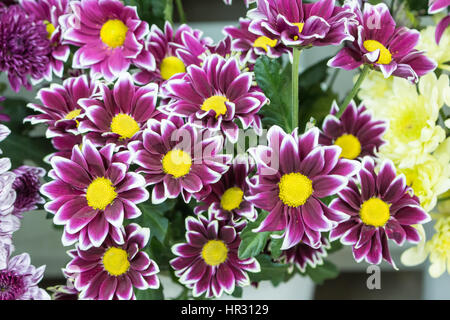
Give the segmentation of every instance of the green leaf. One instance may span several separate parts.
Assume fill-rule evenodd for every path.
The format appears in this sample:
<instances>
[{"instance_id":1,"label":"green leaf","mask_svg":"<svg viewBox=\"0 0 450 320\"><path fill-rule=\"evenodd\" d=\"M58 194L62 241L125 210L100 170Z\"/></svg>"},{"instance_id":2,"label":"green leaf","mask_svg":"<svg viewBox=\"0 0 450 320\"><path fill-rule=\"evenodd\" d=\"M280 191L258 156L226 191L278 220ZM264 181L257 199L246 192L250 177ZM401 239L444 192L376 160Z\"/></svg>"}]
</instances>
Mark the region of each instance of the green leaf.
<instances>
[{"instance_id":1,"label":"green leaf","mask_svg":"<svg viewBox=\"0 0 450 320\"><path fill-rule=\"evenodd\" d=\"M325 117L329 114L333 101L338 99L338 96L330 90L324 91L321 88L319 84L317 84L307 89L309 90L302 92L300 99L300 115L301 123L300 128L305 128L307 122L312 118L313 118L317 121L317 125L320 126Z\"/></svg>"},{"instance_id":2,"label":"green leaf","mask_svg":"<svg viewBox=\"0 0 450 320\"><path fill-rule=\"evenodd\" d=\"M240 235L241 239L241 243L239 247L238 254L240 259L245 259L257 256L264 248L268 238L271 232L253 232L253 229L257 228L263 220L264 220L268 213L263 211L255 222L249 222Z\"/></svg>"},{"instance_id":3,"label":"green leaf","mask_svg":"<svg viewBox=\"0 0 450 320\"><path fill-rule=\"evenodd\" d=\"M270 238L269 250L271 253L271 257L274 259L278 259L281 255L282 252L281 247L284 240L284 238Z\"/></svg>"},{"instance_id":4,"label":"green leaf","mask_svg":"<svg viewBox=\"0 0 450 320\"><path fill-rule=\"evenodd\" d=\"M253 282L258 282L262 281L267 280L271 281L274 286L276 286L282 282L283 282L285 278L288 271L288 265L279 263L273 262L270 256L265 254L260 254L257 258L261 268L261 272L257 273L249 273L250 280Z\"/></svg>"},{"instance_id":5,"label":"green leaf","mask_svg":"<svg viewBox=\"0 0 450 320\"><path fill-rule=\"evenodd\" d=\"M162 244L164 241L167 233L169 220L163 215L167 208L163 206L159 205L154 205L147 203L138 205L142 212L142 214L139 218L139 223L141 226L150 228L150 237L156 237Z\"/></svg>"},{"instance_id":6,"label":"green leaf","mask_svg":"<svg viewBox=\"0 0 450 320\"><path fill-rule=\"evenodd\" d=\"M327 76L327 72L328 68L327 63L332 57L327 57L310 66L300 74L299 79L300 92L302 95L302 90L306 90L314 85L319 85L326 80Z\"/></svg>"},{"instance_id":7,"label":"green leaf","mask_svg":"<svg viewBox=\"0 0 450 320\"><path fill-rule=\"evenodd\" d=\"M234 292L233 291L232 296L238 298L242 298L243 291L242 287L240 287L236 286Z\"/></svg>"},{"instance_id":8,"label":"green leaf","mask_svg":"<svg viewBox=\"0 0 450 320\"><path fill-rule=\"evenodd\" d=\"M143 290L135 289L135 293L137 301L138 300L164 300L163 287L161 283L159 289L151 289Z\"/></svg>"},{"instance_id":9,"label":"green leaf","mask_svg":"<svg viewBox=\"0 0 450 320\"><path fill-rule=\"evenodd\" d=\"M334 264L327 260L324 260L324 261L323 265L317 266L314 268L308 265L305 271L305 274L311 278L316 284L323 284L324 281L327 280L336 278L339 274L339 270L338 269Z\"/></svg>"}]
</instances>

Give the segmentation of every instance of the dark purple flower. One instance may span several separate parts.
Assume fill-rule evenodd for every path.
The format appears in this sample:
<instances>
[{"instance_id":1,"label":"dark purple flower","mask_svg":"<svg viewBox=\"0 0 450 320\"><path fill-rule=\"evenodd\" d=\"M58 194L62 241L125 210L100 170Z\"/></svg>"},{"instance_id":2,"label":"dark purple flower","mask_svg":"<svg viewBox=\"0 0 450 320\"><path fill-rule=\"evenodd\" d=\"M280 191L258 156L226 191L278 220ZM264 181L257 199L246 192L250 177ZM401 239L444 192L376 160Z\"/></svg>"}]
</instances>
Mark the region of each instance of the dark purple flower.
<instances>
[{"instance_id":1,"label":"dark purple flower","mask_svg":"<svg viewBox=\"0 0 450 320\"><path fill-rule=\"evenodd\" d=\"M307 265L313 268L323 264L323 258L327 257L327 250L331 247L329 242L326 238L322 236L321 241L321 246L318 248L313 248L306 244L301 242L295 246L287 250L282 251L280 259L285 263L290 264L290 270L292 270L295 265L301 273L305 272Z\"/></svg>"},{"instance_id":2,"label":"dark purple flower","mask_svg":"<svg viewBox=\"0 0 450 320\"><path fill-rule=\"evenodd\" d=\"M415 243L419 242L420 238L418 231L412 225L427 223L431 217L422 209L418 197L412 194L412 189L406 185L405 175L397 175L393 163L389 160L383 162L378 173L375 173L375 164L372 158L366 156L362 162L362 167L357 176L357 180L350 180L347 186L338 193L338 198L331 202L330 208L347 216L346 220L333 229L330 234L330 240L333 241L339 238L343 244L352 246L355 260L360 263L363 259L372 264L380 264L383 258L395 267L389 251L388 239L392 239L399 245L403 245L406 240Z\"/></svg>"},{"instance_id":3,"label":"dark purple flower","mask_svg":"<svg viewBox=\"0 0 450 320\"><path fill-rule=\"evenodd\" d=\"M358 108L353 100L343 113L339 119L334 115L340 110L334 101L330 113L325 119L323 125L323 132L319 137L319 143L323 145L336 145L342 148L341 157L352 160L357 158L360 159L366 156L370 156L375 157L375 152L379 151L379 147L385 143L382 137L388 127L386 121L375 121L372 117L372 113L361 104Z\"/></svg>"},{"instance_id":4,"label":"dark purple flower","mask_svg":"<svg viewBox=\"0 0 450 320\"><path fill-rule=\"evenodd\" d=\"M172 247L172 252L178 257L171 260L170 263L181 283L192 289L194 297L198 297L205 293L206 298L215 297L220 297L224 291L229 294L233 293L236 285L240 287L246 286L250 284L249 278L246 272L260 272L260 266L256 258L250 258L243 260L239 259L238 254L238 249L241 242L239 234L246 225L245 220L235 224L230 222L216 220L212 214L207 219L201 215L196 218L190 216L186 220L186 239L187 243L177 244Z\"/></svg>"},{"instance_id":5,"label":"dark purple flower","mask_svg":"<svg viewBox=\"0 0 450 320\"><path fill-rule=\"evenodd\" d=\"M430 14L434 14L440 12L444 10L449 6L450 6L450 0L429 0L429 6L428 13Z\"/></svg>"},{"instance_id":6,"label":"dark purple flower","mask_svg":"<svg viewBox=\"0 0 450 320\"><path fill-rule=\"evenodd\" d=\"M27 166L25 165L13 170L13 173L15 173L16 177L13 184L13 187L16 192L16 199L14 203L14 214L20 217L24 211L25 212L34 210L37 208L37 204L42 204L46 202L40 195L39 191L41 184L40 178L44 177L46 172L43 168Z\"/></svg>"}]
</instances>

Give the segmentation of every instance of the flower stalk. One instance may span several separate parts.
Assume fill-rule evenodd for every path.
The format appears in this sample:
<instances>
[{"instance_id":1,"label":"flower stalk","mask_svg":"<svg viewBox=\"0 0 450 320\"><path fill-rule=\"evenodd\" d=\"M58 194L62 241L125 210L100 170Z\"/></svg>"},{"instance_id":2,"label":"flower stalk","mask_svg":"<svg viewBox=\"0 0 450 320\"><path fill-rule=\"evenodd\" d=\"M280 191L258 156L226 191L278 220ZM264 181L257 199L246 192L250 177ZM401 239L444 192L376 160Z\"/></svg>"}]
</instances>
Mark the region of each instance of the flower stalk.
<instances>
[{"instance_id":1,"label":"flower stalk","mask_svg":"<svg viewBox=\"0 0 450 320\"><path fill-rule=\"evenodd\" d=\"M370 65L365 64L364 67L357 80L349 94L346 97L340 106L339 109L338 113L336 115L337 118L339 118L345 110L346 108L349 104L351 100L355 97L359 90L359 89L370 70Z\"/></svg>"},{"instance_id":2,"label":"flower stalk","mask_svg":"<svg viewBox=\"0 0 450 320\"><path fill-rule=\"evenodd\" d=\"M293 49L292 78L292 119L291 126L293 131L299 124L299 62L301 50L295 47Z\"/></svg>"}]
</instances>

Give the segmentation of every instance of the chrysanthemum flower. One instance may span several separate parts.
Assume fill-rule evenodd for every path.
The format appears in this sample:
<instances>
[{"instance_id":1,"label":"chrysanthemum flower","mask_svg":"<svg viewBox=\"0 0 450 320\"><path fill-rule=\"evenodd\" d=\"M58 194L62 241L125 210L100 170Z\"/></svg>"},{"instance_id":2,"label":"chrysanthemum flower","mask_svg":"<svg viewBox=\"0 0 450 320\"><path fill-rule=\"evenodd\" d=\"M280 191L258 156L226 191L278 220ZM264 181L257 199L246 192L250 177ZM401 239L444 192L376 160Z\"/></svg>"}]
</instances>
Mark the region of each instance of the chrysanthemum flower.
<instances>
[{"instance_id":1,"label":"chrysanthemum flower","mask_svg":"<svg viewBox=\"0 0 450 320\"><path fill-rule=\"evenodd\" d=\"M427 56L437 62L439 68L445 70L450 71L450 50L446 50L450 47L450 29L447 29L442 33L439 44L435 41L434 36L436 32L436 26L428 26L421 31L420 40L415 49L424 51Z\"/></svg>"},{"instance_id":2,"label":"chrysanthemum flower","mask_svg":"<svg viewBox=\"0 0 450 320\"><path fill-rule=\"evenodd\" d=\"M335 5L335 0L321 0L315 3L308 3L304 4L301 0L293 0L289 1L281 0L257 0L257 8L253 9L248 12L248 17L253 20L249 28L250 31L261 36L267 37L266 41L273 40L280 40L285 46L316 46L337 45L346 40L353 40L354 38L348 33L349 19L355 17L353 13Z\"/></svg>"},{"instance_id":3,"label":"chrysanthemum flower","mask_svg":"<svg viewBox=\"0 0 450 320\"><path fill-rule=\"evenodd\" d=\"M44 24L30 19L21 7L16 5L6 8L0 8L0 71L6 72L12 89L18 93L22 84L26 89L31 90L31 85L29 81L28 76L35 80L40 80L45 76L50 62L49 55L51 50L46 28Z\"/></svg>"},{"instance_id":4,"label":"chrysanthemum flower","mask_svg":"<svg viewBox=\"0 0 450 320\"><path fill-rule=\"evenodd\" d=\"M259 133L261 129L261 120L257 113L267 101L264 94L252 86L252 73L241 73L237 60L233 58L227 60L217 55L207 57L202 67L191 65L183 77L174 78L167 83L166 89L168 93L167 97L172 101L167 105L162 107L162 111L171 115L176 115L187 118L188 122L207 128L212 131L222 131L232 143L237 142L239 129L234 121L239 118L245 130L251 126Z\"/></svg>"},{"instance_id":5,"label":"chrysanthemum flower","mask_svg":"<svg viewBox=\"0 0 450 320\"><path fill-rule=\"evenodd\" d=\"M232 159L230 155L219 154L223 146L223 138L219 136L211 136L203 130L197 130L189 124L185 124L179 116L157 121L152 119L148 121L147 128L143 133L142 141L134 141L129 144L129 148L135 153L134 161L139 167L138 172L144 174L147 185L154 185L152 196L152 202L156 204L164 202L168 198L176 198L181 194L186 203L190 200L193 194L198 192L206 186L217 182L228 169Z\"/></svg>"},{"instance_id":6,"label":"chrysanthemum flower","mask_svg":"<svg viewBox=\"0 0 450 320\"><path fill-rule=\"evenodd\" d=\"M76 249L69 251L69 255L74 259L66 266L66 271L73 275L75 288L80 291L79 298L83 299L106 300L135 300L135 295L132 288L143 290L159 288L160 283L156 274L160 271L157 265L143 250L149 241L150 231L148 228L142 228L138 225L133 223L120 230L125 243L118 243L110 237L99 247L83 250L78 245Z\"/></svg>"},{"instance_id":7,"label":"chrysanthemum flower","mask_svg":"<svg viewBox=\"0 0 450 320\"><path fill-rule=\"evenodd\" d=\"M296 129L292 134L286 134L279 126L273 126L267 134L268 146L260 146L249 149L250 154L255 158L257 166L257 174L250 179L250 191L252 195L246 198L257 207L270 212L255 232L270 231L284 231L283 235L284 239L281 250L286 250L302 242L314 248L321 247L321 232L330 231L344 217L322 203L320 199L335 194L346 186L349 177L353 176L359 166L358 162L340 158L341 147L333 146L322 146L318 145L319 130L314 127L299 137Z\"/></svg>"},{"instance_id":8,"label":"chrysanthemum flower","mask_svg":"<svg viewBox=\"0 0 450 320\"><path fill-rule=\"evenodd\" d=\"M120 229L124 219L130 219L138 217L141 213L136 204L146 201L149 196L144 187L145 181L141 175L128 171L131 158L130 153L126 151L113 154L115 145L109 144L98 151L89 140L84 140L82 148L75 146L70 159L55 156L50 160L53 168L48 175L54 180L42 186L41 192L52 200L46 203L45 209L49 212L54 214L53 222L58 225L64 225L65 229L62 238L63 245L70 245L79 240L80 249L86 249L94 245L98 248L109 234L117 243L124 243Z\"/></svg>"},{"instance_id":9,"label":"chrysanthemum flower","mask_svg":"<svg viewBox=\"0 0 450 320\"><path fill-rule=\"evenodd\" d=\"M350 31L356 40L348 43L345 47L339 51L337 55L328 62L328 66L352 70L364 64L369 64L382 71L385 79L392 75L408 79L413 82L417 82L420 77L432 71L436 68L436 63L427 57L421 52L414 49L419 40L420 34L417 30L412 30L405 27L396 27L396 23L390 14L388 7L383 2L374 6L366 2L362 13L358 0L349 0L344 6L355 13L359 24L351 24Z\"/></svg>"},{"instance_id":10,"label":"chrysanthemum flower","mask_svg":"<svg viewBox=\"0 0 450 320\"><path fill-rule=\"evenodd\" d=\"M428 13L430 14L434 14L440 12L444 10L449 6L450 6L450 0L429 0L429 4Z\"/></svg>"},{"instance_id":11,"label":"chrysanthemum flower","mask_svg":"<svg viewBox=\"0 0 450 320\"><path fill-rule=\"evenodd\" d=\"M207 211L211 211L217 219L222 220L245 218L252 221L257 218L257 212L253 204L244 198L249 194L249 187L247 181L247 177L254 171L254 165L249 163L249 159L243 156L239 156L234 159L231 167L222 177L220 181L212 185L208 185L196 195L197 200L205 203L198 206L193 210L197 214Z\"/></svg>"},{"instance_id":12,"label":"chrysanthemum flower","mask_svg":"<svg viewBox=\"0 0 450 320\"><path fill-rule=\"evenodd\" d=\"M290 264L289 268L292 273L293 267L296 266L300 272L304 273L308 264L312 269L323 264L323 258L327 257L327 250L331 248L329 241L322 235L321 242L321 246L318 248L313 248L302 242L291 248L287 250L282 251L280 259L285 263Z\"/></svg>"},{"instance_id":13,"label":"chrysanthemum flower","mask_svg":"<svg viewBox=\"0 0 450 320\"><path fill-rule=\"evenodd\" d=\"M52 73L61 78L63 75L64 64L67 60L70 53L70 49L68 45L63 45L61 35L62 31L58 19L63 15L69 12L69 0L40 0L36 1L32 0L20 0L20 5L22 6L29 16L45 25L47 33L47 37L50 41L51 52L49 56L51 62L47 65L47 69L45 73L45 78L48 82L52 80Z\"/></svg>"},{"instance_id":14,"label":"chrysanthemum flower","mask_svg":"<svg viewBox=\"0 0 450 320\"><path fill-rule=\"evenodd\" d=\"M146 124L147 120L154 118L160 119L166 116L156 110L157 97L158 93L158 86L153 83L140 87L136 87L133 82L131 75L127 73L122 73L116 82L113 89L109 89L105 84L100 85L101 93L101 100L93 98L82 99L78 102L84 110L85 118L81 120L77 130L82 133L86 133L86 137L97 146L102 146L108 143L113 143L119 146L125 145L130 141L137 139L141 134Z\"/></svg>"},{"instance_id":15,"label":"chrysanthemum flower","mask_svg":"<svg viewBox=\"0 0 450 320\"><path fill-rule=\"evenodd\" d=\"M203 34L201 31L192 29L183 23L175 32L170 22L165 22L164 32L156 25L152 25L149 37L146 43L146 51L153 57L155 66L153 69L143 68L134 75L136 82L140 84L146 84L153 82L160 84L168 80L174 75L186 72L186 68L192 64L200 65L201 61L200 57L206 50L208 45L212 40L208 38L202 38Z\"/></svg>"},{"instance_id":16,"label":"chrysanthemum flower","mask_svg":"<svg viewBox=\"0 0 450 320\"><path fill-rule=\"evenodd\" d=\"M342 148L341 157L352 160L357 158L361 158L365 156L375 156L375 152L378 151L380 146L384 144L382 137L386 130L386 121L375 121L372 116L371 112L367 110L362 103L358 108L353 100L343 113L339 119L335 116L339 109L335 101L333 104L330 113L325 119L323 125L323 132L319 137L319 143L325 145L336 145Z\"/></svg>"},{"instance_id":17,"label":"chrysanthemum flower","mask_svg":"<svg viewBox=\"0 0 450 320\"><path fill-rule=\"evenodd\" d=\"M186 220L186 239L187 243L177 244L172 247L172 251L177 257L171 260L170 263L181 283L189 288L193 289L193 294L195 298L204 294L207 298L216 297L220 297L224 291L229 294L233 293L235 286L243 287L250 284L247 272L260 272L260 266L256 258L249 258L241 261L238 256L238 249L241 242L239 234L246 225L245 220L233 225L229 220L228 222L216 220L213 215L209 215L209 219L201 215L196 218L190 216Z\"/></svg>"},{"instance_id":18,"label":"chrysanthemum flower","mask_svg":"<svg viewBox=\"0 0 450 320\"><path fill-rule=\"evenodd\" d=\"M102 76L109 81L113 81L122 71L127 71L132 63L149 68L154 68L152 57L143 50L143 41L149 30L147 23L139 19L135 7L126 6L119 0L106 0L102 1L92 0L82 0L69 2L73 13L63 18L65 25L63 35L65 42L80 47L75 53L73 59L73 68L89 68L92 76Z\"/></svg>"},{"instance_id":19,"label":"chrysanthemum flower","mask_svg":"<svg viewBox=\"0 0 450 320\"><path fill-rule=\"evenodd\" d=\"M50 300L50 297L46 291L38 287L38 283L42 280L45 269L45 265L36 269L31 263L29 253L24 253L10 258L10 251L6 258L6 267L1 269L0 270L0 300Z\"/></svg>"},{"instance_id":20,"label":"chrysanthemum flower","mask_svg":"<svg viewBox=\"0 0 450 320\"><path fill-rule=\"evenodd\" d=\"M41 184L40 178L44 177L46 172L43 168L37 167L25 166L25 165L13 170L16 176L15 181L14 179L13 187L16 192L16 198L14 204L14 215L20 216L24 212L35 210L37 208L37 204L42 204L46 202L40 195L39 191Z\"/></svg>"},{"instance_id":21,"label":"chrysanthemum flower","mask_svg":"<svg viewBox=\"0 0 450 320\"><path fill-rule=\"evenodd\" d=\"M412 225L425 223L430 220L429 215L422 209L418 197L411 195L412 191L406 184L405 175L397 175L395 168L391 161L383 161L377 175L375 171L375 165L373 159L369 157L365 157L362 162L362 167L356 178L360 188L354 180L349 181L348 186L338 193L338 198L331 202L330 208L349 217L330 232L330 240L333 241L339 238L343 244L352 246L354 258L358 263L364 259L370 264L379 264L383 258L395 267L389 251L388 239L392 239L399 245L403 245L406 240L415 243L419 242L420 238L418 232Z\"/></svg>"},{"instance_id":22,"label":"chrysanthemum flower","mask_svg":"<svg viewBox=\"0 0 450 320\"><path fill-rule=\"evenodd\" d=\"M240 27L230 26L225 27L224 32L232 37L232 48L234 51L241 52L240 58L241 62L247 61L250 63L255 63L257 58L262 55L266 55L271 58L278 58L284 53L288 52L290 49L283 45L279 39L271 39L265 36L261 36L253 33L248 29L252 20L241 18L239 21Z\"/></svg>"},{"instance_id":23,"label":"chrysanthemum flower","mask_svg":"<svg viewBox=\"0 0 450 320\"><path fill-rule=\"evenodd\" d=\"M79 292L75 287L74 283L75 279L74 279L72 274L63 269L63 273L67 280L65 285L58 285L51 287L47 288L48 291L52 292L52 299L55 300L79 300Z\"/></svg>"}]
</instances>

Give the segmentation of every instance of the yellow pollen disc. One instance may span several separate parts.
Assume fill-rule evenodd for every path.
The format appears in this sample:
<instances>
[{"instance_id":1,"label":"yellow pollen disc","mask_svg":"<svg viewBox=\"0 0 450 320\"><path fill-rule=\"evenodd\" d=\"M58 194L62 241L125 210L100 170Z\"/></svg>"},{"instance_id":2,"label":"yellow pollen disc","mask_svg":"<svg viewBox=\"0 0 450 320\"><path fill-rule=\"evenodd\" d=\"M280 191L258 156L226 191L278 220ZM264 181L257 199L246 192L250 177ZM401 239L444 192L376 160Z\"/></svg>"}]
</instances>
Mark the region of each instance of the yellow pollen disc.
<instances>
[{"instance_id":1,"label":"yellow pollen disc","mask_svg":"<svg viewBox=\"0 0 450 320\"><path fill-rule=\"evenodd\" d=\"M162 164L164 172L171 175L176 178L182 177L188 174L190 170L192 164L192 160L189 154L181 150L175 150L170 151L163 157Z\"/></svg>"},{"instance_id":2,"label":"yellow pollen disc","mask_svg":"<svg viewBox=\"0 0 450 320\"><path fill-rule=\"evenodd\" d=\"M261 36L255 40L253 44L253 47L258 47L264 49L267 53L268 51L268 47L275 47L277 43L277 40L273 40L268 37L264 36Z\"/></svg>"},{"instance_id":3,"label":"yellow pollen disc","mask_svg":"<svg viewBox=\"0 0 450 320\"><path fill-rule=\"evenodd\" d=\"M103 264L105 269L110 275L115 276L119 276L127 272L130 266L130 263L128 259L128 255L126 251L120 248L114 247L110 247L105 253L103 257Z\"/></svg>"},{"instance_id":4,"label":"yellow pollen disc","mask_svg":"<svg viewBox=\"0 0 450 320\"><path fill-rule=\"evenodd\" d=\"M304 204L307 200L313 193L312 182L309 178L299 173L291 173L283 175L280 181L279 186L279 197L285 205L292 207L298 207Z\"/></svg>"},{"instance_id":5,"label":"yellow pollen disc","mask_svg":"<svg viewBox=\"0 0 450 320\"><path fill-rule=\"evenodd\" d=\"M230 211L239 208L240 205L243 199L243 192L240 188L236 187L232 187L232 188L227 189L224 193L221 198L221 204L222 208L228 211Z\"/></svg>"},{"instance_id":6,"label":"yellow pollen disc","mask_svg":"<svg viewBox=\"0 0 450 320\"><path fill-rule=\"evenodd\" d=\"M359 214L361 219L366 225L370 225L376 227L380 227L384 226L390 217L390 205L378 198L371 198L363 203L361 206L360 212Z\"/></svg>"},{"instance_id":7,"label":"yellow pollen disc","mask_svg":"<svg viewBox=\"0 0 450 320\"><path fill-rule=\"evenodd\" d=\"M208 111L213 109L216 113L216 118L218 118L220 114L221 115L225 115L227 111L227 106L226 108L225 102L226 102L230 101L225 97L216 95L209 98L205 100L201 108L201 110Z\"/></svg>"},{"instance_id":8,"label":"yellow pollen disc","mask_svg":"<svg viewBox=\"0 0 450 320\"><path fill-rule=\"evenodd\" d=\"M120 113L113 118L111 124L111 131L119 135L121 139L125 139L132 138L140 129L140 128L137 122L130 116L129 115Z\"/></svg>"},{"instance_id":9,"label":"yellow pollen disc","mask_svg":"<svg viewBox=\"0 0 450 320\"><path fill-rule=\"evenodd\" d=\"M299 33L302 33L304 27L304 23L292 23L297 26L299 30Z\"/></svg>"},{"instance_id":10,"label":"yellow pollen disc","mask_svg":"<svg viewBox=\"0 0 450 320\"><path fill-rule=\"evenodd\" d=\"M204 258L205 263L211 266L215 266L219 265L224 262L227 258L228 250L226 246L222 241L218 240L209 240L204 246L201 253L203 260Z\"/></svg>"},{"instance_id":11,"label":"yellow pollen disc","mask_svg":"<svg viewBox=\"0 0 450 320\"><path fill-rule=\"evenodd\" d=\"M342 148L342 151L340 157L353 160L359 156L361 152L361 145L359 141L356 137L351 134L345 134L341 136L333 143L336 145Z\"/></svg>"},{"instance_id":12,"label":"yellow pollen disc","mask_svg":"<svg viewBox=\"0 0 450 320\"><path fill-rule=\"evenodd\" d=\"M368 40L364 41L363 45L367 51L372 52L378 49L380 49L380 55L378 60L377 63L386 65L391 63L392 59L392 57L391 53L384 45L379 42L375 40Z\"/></svg>"},{"instance_id":13,"label":"yellow pollen disc","mask_svg":"<svg viewBox=\"0 0 450 320\"><path fill-rule=\"evenodd\" d=\"M72 120L78 116L80 115L81 111L81 109L76 109L72 111L67 114L64 119L68 120Z\"/></svg>"},{"instance_id":14,"label":"yellow pollen disc","mask_svg":"<svg viewBox=\"0 0 450 320\"><path fill-rule=\"evenodd\" d=\"M56 28L55 27L52 23L47 20L44 20L43 23L45 24L47 33L47 38L50 39L52 35Z\"/></svg>"},{"instance_id":15,"label":"yellow pollen disc","mask_svg":"<svg viewBox=\"0 0 450 320\"><path fill-rule=\"evenodd\" d=\"M128 28L121 20L115 19L113 20L109 20L105 23L103 25L100 31L100 37L103 42L108 46L112 48L116 48L121 46L124 44Z\"/></svg>"},{"instance_id":16,"label":"yellow pollen disc","mask_svg":"<svg viewBox=\"0 0 450 320\"><path fill-rule=\"evenodd\" d=\"M186 67L182 60L176 57L171 56L163 59L160 66L160 72L161 76L164 80L168 80L169 79L173 76L180 73L185 73L186 71Z\"/></svg>"},{"instance_id":17,"label":"yellow pollen disc","mask_svg":"<svg viewBox=\"0 0 450 320\"><path fill-rule=\"evenodd\" d=\"M86 193L86 198L89 206L95 209L104 210L108 205L112 203L117 196L117 193L115 192L115 188L110 180L104 177L100 177L92 181L88 187Z\"/></svg>"}]
</instances>

